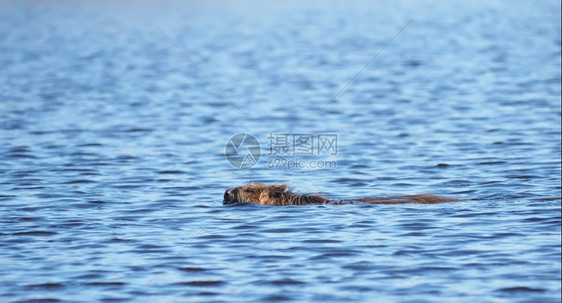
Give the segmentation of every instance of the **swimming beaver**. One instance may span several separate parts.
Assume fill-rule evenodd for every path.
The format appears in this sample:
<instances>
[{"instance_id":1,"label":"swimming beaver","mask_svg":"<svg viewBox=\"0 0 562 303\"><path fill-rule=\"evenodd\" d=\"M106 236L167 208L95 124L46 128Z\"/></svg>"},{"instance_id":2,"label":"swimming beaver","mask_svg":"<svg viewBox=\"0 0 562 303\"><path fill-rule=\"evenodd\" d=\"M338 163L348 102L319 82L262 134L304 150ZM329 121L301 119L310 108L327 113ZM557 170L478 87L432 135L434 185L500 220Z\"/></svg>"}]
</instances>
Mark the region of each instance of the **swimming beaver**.
<instances>
[{"instance_id":1,"label":"swimming beaver","mask_svg":"<svg viewBox=\"0 0 562 303\"><path fill-rule=\"evenodd\" d=\"M276 185L256 184L250 184L229 189L225 192L223 203L225 205L240 202L249 202L264 205L300 205L313 204L334 203L338 204L349 203L387 204L415 203L427 204L436 203L461 201L457 199L427 194L389 197L378 197L357 199L335 200L331 200L316 194L296 194L285 184Z\"/></svg>"}]
</instances>

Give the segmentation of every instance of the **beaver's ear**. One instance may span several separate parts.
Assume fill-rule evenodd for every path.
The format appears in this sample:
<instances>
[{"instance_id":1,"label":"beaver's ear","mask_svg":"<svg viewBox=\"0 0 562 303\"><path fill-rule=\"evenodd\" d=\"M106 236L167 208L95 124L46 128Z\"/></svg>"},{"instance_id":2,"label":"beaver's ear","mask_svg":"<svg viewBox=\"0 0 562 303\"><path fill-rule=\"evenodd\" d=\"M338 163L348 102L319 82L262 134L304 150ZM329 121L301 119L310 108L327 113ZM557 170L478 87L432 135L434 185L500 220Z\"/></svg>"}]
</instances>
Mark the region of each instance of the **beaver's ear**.
<instances>
[{"instance_id":1,"label":"beaver's ear","mask_svg":"<svg viewBox=\"0 0 562 303\"><path fill-rule=\"evenodd\" d=\"M288 187L289 189L288 185L284 184L280 184L278 185L273 185L271 186L273 190L271 191L278 192L284 192Z\"/></svg>"},{"instance_id":2,"label":"beaver's ear","mask_svg":"<svg viewBox=\"0 0 562 303\"><path fill-rule=\"evenodd\" d=\"M285 191L287 190L288 186L284 184L280 185L274 185L270 187L269 194L271 198L278 199L282 198Z\"/></svg>"}]
</instances>

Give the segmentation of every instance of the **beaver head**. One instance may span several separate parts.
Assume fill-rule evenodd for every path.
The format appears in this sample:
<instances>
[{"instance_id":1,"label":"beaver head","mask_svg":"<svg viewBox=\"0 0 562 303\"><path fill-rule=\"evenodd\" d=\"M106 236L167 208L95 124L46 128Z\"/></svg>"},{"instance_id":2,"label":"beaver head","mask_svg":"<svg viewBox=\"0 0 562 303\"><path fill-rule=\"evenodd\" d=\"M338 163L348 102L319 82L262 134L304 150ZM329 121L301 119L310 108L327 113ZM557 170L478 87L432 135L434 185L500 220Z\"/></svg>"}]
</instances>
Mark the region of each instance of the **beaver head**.
<instances>
[{"instance_id":1,"label":"beaver head","mask_svg":"<svg viewBox=\"0 0 562 303\"><path fill-rule=\"evenodd\" d=\"M240 202L249 202L264 205L291 205L316 204L328 202L330 200L318 195L300 195L293 193L289 187L285 184L277 185L255 184L246 185L228 189L225 193L223 203L225 205Z\"/></svg>"},{"instance_id":2,"label":"beaver head","mask_svg":"<svg viewBox=\"0 0 562 303\"><path fill-rule=\"evenodd\" d=\"M240 202L248 202L265 205L271 204L275 204L276 200L282 199L283 193L288 189L287 185L248 184L248 185L231 188L225 192L224 197L223 204L230 204Z\"/></svg>"}]
</instances>

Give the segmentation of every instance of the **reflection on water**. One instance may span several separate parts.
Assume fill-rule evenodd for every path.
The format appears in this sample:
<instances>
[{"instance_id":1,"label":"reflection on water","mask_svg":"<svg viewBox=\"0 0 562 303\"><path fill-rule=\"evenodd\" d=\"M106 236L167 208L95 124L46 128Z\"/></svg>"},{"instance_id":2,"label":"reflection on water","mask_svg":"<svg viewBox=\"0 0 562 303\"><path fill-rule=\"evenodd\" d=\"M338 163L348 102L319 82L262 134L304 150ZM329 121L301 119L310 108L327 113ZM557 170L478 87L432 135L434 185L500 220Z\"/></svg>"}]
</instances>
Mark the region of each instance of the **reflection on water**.
<instances>
[{"instance_id":1,"label":"reflection on water","mask_svg":"<svg viewBox=\"0 0 562 303\"><path fill-rule=\"evenodd\" d=\"M0 3L0 120L0 194L0 295L2 301L132 301L147 297L151 301L366 301L380 298L384 301L430 301L438 297L451 300L560 302L560 199L536 199L561 196L560 2L464 2L332 3L300 2L190 3L172 1L163 3L84 3L6 2ZM321 192L334 199L400 194L433 193L465 199L462 203L431 205L366 205L267 207L246 204L222 207L223 190L250 182L290 183L300 192ZM337 134L337 169L273 169L267 166L267 138L270 133ZM223 156L226 141L237 133L250 133L260 140L265 153L252 169L234 169ZM376 54L376 58L332 102L328 103ZM378 53L413 17L414 21L382 51ZM149 20L182 49L183 55Z\"/></svg>"}]
</instances>

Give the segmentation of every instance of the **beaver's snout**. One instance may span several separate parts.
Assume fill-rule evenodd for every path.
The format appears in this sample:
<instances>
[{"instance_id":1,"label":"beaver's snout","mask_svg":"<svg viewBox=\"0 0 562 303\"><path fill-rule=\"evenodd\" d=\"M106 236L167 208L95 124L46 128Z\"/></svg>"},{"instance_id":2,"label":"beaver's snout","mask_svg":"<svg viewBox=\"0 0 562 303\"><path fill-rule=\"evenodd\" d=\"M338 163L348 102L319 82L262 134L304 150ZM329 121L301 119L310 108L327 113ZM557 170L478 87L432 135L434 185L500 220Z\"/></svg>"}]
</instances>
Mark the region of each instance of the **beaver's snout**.
<instances>
[{"instance_id":1,"label":"beaver's snout","mask_svg":"<svg viewBox=\"0 0 562 303\"><path fill-rule=\"evenodd\" d=\"M223 203L224 205L233 203L234 197L234 196L231 191L233 189L228 189L224 194L224 198Z\"/></svg>"}]
</instances>

